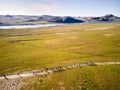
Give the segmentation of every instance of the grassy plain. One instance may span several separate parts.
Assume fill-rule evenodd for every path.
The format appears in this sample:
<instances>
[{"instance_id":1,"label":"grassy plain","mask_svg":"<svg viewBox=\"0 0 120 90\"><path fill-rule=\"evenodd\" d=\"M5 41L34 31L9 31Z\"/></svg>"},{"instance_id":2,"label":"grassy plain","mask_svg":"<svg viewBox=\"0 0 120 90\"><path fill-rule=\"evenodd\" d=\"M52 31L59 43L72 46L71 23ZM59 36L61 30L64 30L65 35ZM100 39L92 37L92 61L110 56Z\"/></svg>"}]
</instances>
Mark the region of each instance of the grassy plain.
<instances>
[{"instance_id":1,"label":"grassy plain","mask_svg":"<svg viewBox=\"0 0 120 90\"><path fill-rule=\"evenodd\" d=\"M52 68L60 66L65 66L70 65L76 63L80 63L92 61L93 62L103 62L116 61L120 61L120 24L95 24L93 25L70 25L64 26L48 27L44 28L24 29L2 30L0 30L0 75L21 72L39 70L43 70L46 68ZM52 75L45 77L44 83L39 83L38 78L42 78L41 77L29 78L30 79L25 82L31 87L23 86L21 90L77 90L119 90L120 86L118 85L120 82L120 66L118 65L110 65L106 66L88 67L87 67L75 69L67 71L52 74ZM34 82L28 83L28 82L30 80Z\"/></svg>"},{"instance_id":2,"label":"grassy plain","mask_svg":"<svg viewBox=\"0 0 120 90\"><path fill-rule=\"evenodd\" d=\"M106 66L102 66L88 67L78 68L56 73L54 73L45 77L37 77L31 78L24 80L24 83L26 84L22 85L22 86L21 90L119 90L120 88L119 84L120 82L120 66L118 65L108 65ZM41 78L43 79L43 82L40 82Z\"/></svg>"},{"instance_id":3,"label":"grassy plain","mask_svg":"<svg viewBox=\"0 0 120 90\"><path fill-rule=\"evenodd\" d=\"M0 75L8 73L11 73L21 71L38 70L46 68L50 68L58 66L67 65L80 62L91 61L97 62L110 61L120 61L120 33L120 25L118 24L106 24L104 25L71 25L65 26L49 27L45 28L29 29L24 29L4 30L0 30L0 65Z\"/></svg>"}]
</instances>

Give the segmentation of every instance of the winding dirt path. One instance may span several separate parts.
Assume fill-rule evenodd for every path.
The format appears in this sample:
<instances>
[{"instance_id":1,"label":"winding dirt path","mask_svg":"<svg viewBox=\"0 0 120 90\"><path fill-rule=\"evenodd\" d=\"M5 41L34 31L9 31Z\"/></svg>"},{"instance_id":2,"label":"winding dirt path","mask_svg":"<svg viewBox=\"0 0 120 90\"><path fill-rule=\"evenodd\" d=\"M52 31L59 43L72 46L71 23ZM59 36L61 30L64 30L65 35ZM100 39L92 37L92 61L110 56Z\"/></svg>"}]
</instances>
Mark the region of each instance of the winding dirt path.
<instances>
[{"instance_id":1,"label":"winding dirt path","mask_svg":"<svg viewBox=\"0 0 120 90\"><path fill-rule=\"evenodd\" d=\"M80 64L74 64L69 66L59 67L48 70L47 70L40 72L34 72L20 73L12 75L8 75L0 76L0 80L8 79L12 79L21 78L22 76L22 78L36 76L47 75L54 72L57 72L69 69L71 69L79 67L90 66L103 65L117 64L120 64L120 62L100 62L96 63L88 62L90 63Z\"/></svg>"}]
</instances>

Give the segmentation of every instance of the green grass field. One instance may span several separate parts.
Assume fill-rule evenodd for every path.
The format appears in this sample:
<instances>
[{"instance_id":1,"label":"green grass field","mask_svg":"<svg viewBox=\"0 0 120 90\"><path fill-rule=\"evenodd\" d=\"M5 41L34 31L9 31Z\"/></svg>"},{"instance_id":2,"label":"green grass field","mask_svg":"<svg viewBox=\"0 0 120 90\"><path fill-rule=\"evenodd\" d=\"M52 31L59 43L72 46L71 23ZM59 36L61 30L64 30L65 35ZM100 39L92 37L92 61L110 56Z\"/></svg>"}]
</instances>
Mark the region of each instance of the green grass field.
<instances>
[{"instance_id":1,"label":"green grass field","mask_svg":"<svg viewBox=\"0 0 120 90\"><path fill-rule=\"evenodd\" d=\"M24 84L25 83L21 89L22 90L119 90L120 88L119 84L120 82L120 66L118 65L109 65L107 66L103 66L89 67L79 68L66 71L55 73L52 74L45 77L39 77L31 78L24 80ZM43 78L43 82L42 83L40 82L41 78Z\"/></svg>"},{"instance_id":2,"label":"green grass field","mask_svg":"<svg viewBox=\"0 0 120 90\"><path fill-rule=\"evenodd\" d=\"M52 68L60 66L65 66L70 65L76 63L80 63L92 61L93 62L103 62L116 61L120 61L120 24L98 24L94 25L90 24L92 25L69 25L65 26L49 27L44 28L26 29L3 30L0 30L0 75L7 74L11 74L19 72L23 72L36 70L41 71L39 70L43 70L46 68ZM23 86L21 90L119 90L120 88L119 84L120 82L120 66L118 65L109 65L105 66L89 67L80 68L62 72L52 74L52 75L43 78L45 79L43 83L39 83L39 78L41 78L42 77L29 78L25 81L27 84ZM28 84L31 87L27 87ZM33 81L30 83L28 82Z\"/></svg>"}]
</instances>

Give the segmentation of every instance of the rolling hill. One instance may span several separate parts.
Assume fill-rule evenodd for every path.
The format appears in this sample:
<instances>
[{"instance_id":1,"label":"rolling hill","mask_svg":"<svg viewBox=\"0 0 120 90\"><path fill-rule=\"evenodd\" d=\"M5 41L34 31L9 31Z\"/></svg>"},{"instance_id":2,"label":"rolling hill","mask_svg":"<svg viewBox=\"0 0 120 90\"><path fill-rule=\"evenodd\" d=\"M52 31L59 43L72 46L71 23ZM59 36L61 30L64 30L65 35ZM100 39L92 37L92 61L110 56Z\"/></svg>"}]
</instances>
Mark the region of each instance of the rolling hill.
<instances>
[{"instance_id":1,"label":"rolling hill","mask_svg":"<svg viewBox=\"0 0 120 90\"><path fill-rule=\"evenodd\" d=\"M7 26L10 25L31 25L38 24L53 23L75 23L90 22L120 22L120 17L115 16L111 14L107 14L107 15L99 17L78 17L62 16L53 16L49 15L35 16L19 15L0 15L0 26L7 25Z\"/></svg>"}]
</instances>

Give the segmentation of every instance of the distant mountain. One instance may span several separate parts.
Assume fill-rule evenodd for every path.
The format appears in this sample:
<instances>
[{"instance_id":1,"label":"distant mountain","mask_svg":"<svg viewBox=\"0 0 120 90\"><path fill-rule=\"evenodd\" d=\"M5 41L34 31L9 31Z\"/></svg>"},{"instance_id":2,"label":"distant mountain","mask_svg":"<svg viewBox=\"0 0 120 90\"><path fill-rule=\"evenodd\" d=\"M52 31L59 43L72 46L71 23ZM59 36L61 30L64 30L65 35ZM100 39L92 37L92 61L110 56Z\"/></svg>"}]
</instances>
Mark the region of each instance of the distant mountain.
<instances>
[{"instance_id":1,"label":"distant mountain","mask_svg":"<svg viewBox=\"0 0 120 90\"><path fill-rule=\"evenodd\" d=\"M75 23L90 22L104 22L102 21L109 22L120 22L120 17L115 16L111 14L107 14L107 15L99 17L77 17L63 16L65 17L61 16L53 16L49 15L35 16L19 15L0 15L0 26L5 25L25 25L34 24L49 23Z\"/></svg>"},{"instance_id":2,"label":"distant mountain","mask_svg":"<svg viewBox=\"0 0 120 90\"><path fill-rule=\"evenodd\" d=\"M72 17L63 17L62 19L64 24L65 23L80 23L85 22L83 20L79 20Z\"/></svg>"},{"instance_id":3,"label":"distant mountain","mask_svg":"<svg viewBox=\"0 0 120 90\"><path fill-rule=\"evenodd\" d=\"M62 17L54 16L47 15L43 15L39 17L39 20L47 21L48 22L59 23L63 23Z\"/></svg>"},{"instance_id":4,"label":"distant mountain","mask_svg":"<svg viewBox=\"0 0 120 90\"><path fill-rule=\"evenodd\" d=\"M99 17L79 17L78 19L82 20L86 22L99 22L103 21L110 22L120 22L120 17L115 16L111 14L107 14L107 15Z\"/></svg>"},{"instance_id":5,"label":"distant mountain","mask_svg":"<svg viewBox=\"0 0 120 90\"><path fill-rule=\"evenodd\" d=\"M61 23L79 23L84 22L84 21L76 19L72 17L65 17L55 16L43 15L44 16L40 16L39 19L40 20L47 21L48 22Z\"/></svg>"},{"instance_id":6,"label":"distant mountain","mask_svg":"<svg viewBox=\"0 0 120 90\"><path fill-rule=\"evenodd\" d=\"M109 14L101 17L97 17L91 18L91 20L96 21L120 21L120 18L115 16L111 14Z\"/></svg>"}]
</instances>

